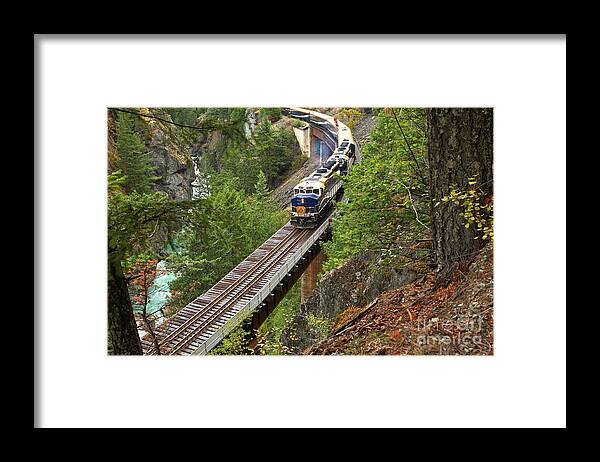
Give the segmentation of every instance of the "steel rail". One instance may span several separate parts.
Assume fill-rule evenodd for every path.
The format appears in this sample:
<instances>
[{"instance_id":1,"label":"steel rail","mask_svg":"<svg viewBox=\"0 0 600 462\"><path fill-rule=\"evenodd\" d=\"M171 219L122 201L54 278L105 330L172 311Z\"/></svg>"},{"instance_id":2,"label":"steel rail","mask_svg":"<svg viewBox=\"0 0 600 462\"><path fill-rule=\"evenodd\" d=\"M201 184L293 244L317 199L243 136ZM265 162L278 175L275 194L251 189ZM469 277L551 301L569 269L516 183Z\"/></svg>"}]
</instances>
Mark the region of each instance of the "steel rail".
<instances>
[{"instance_id":1,"label":"steel rail","mask_svg":"<svg viewBox=\"0 0 600 462\"><path fill-rule=\"evenodd\" d=\"M256 262L229 285L225 287L222 293L218 294L205 306L185 320L170 333L163 338L159 344L160 347L167 345L189 327L214 307L224 297L241 284L245 277L253 271L259 266L263 264L265 260L278 250L277 249L291 238L294 233L293 229L289 234L285 235L272 249L268 249L266 253ZM146 355L153 355L157 349L153 346L148 349ZM276 233L268 240L273 239ZM193 304L194 302L189 303Z\"/></svg>"},{"instance_id":2,"label":"steel rail","mask_svg":"<svg viewBox=\"0 0 600 462\"><path fill-rule=\"evenodd\" d=\"M313 232L310 230L303 230L299 233L290 233L296 236L286 244L284 248L278 250L279 255L274 258L272 262L267 262L263 268L255 272L247 279L249 282L239 293L235 295L229 300L225 302L224 306L220 307L206 319L202 321L200 325L196 327L190 332L184 333L182 339L175 339L179 342L168 352L168 355L172 355L186 348L196 337L200 335L208 329L214 321L220 317L237 303L237 301L254 288L256 283L275 266L287 257L292 249L308 235ZM219 301L225 298L220 295ZM237 280L243 279L246 283L246 278L241 278ZM269 254L273 257L273 251Z\"/></svg>"},{"instance_id":3,"label":"steel rail","mask_svg":"<svg viewBox=\"0 0 600 462\"><path fill-rule=\"evenodd\" d=\"M159 343L159 348L169 343L178 336L192 324L194 323L211 309L217 303L225 296L229 294L233 290L243 281L245 277L265 262L270 257L295 234L293 229L289 234L283 237L279 242L254 264L247 270L238 277L232 284L225 288L223 292L214 299L209 302L207 306L204 307L185 321L173 331L165 336ZM146 355L153 355L156 351L156 347L153 345L147 350Z\"/></svg>"}]
</instances>

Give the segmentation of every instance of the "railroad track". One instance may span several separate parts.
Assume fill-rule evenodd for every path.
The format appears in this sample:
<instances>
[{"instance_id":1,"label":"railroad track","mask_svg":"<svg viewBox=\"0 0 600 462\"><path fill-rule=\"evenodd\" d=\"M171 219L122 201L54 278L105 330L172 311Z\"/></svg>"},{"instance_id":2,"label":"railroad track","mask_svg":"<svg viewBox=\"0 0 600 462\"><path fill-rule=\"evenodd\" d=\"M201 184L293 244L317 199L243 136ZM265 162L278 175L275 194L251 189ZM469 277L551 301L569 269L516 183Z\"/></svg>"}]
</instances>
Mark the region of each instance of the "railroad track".
<instances>
[{"instance_id":1,"label":"railroad track","mask_svg":"<svg viewBox=\"0 0 600 462\"><path fill-rule=\"evenodd\" d=\"M189 355L193 353L252 299L281 267L289 257L296 252L315 230L295 228L288 223L279 230L269 239L207 292L183 308L172 318L159 327L156 333L161 355ZM155 355L157 351L153 343L145 338L142 342L146 355Z\"/></svg>"}]
</instances>

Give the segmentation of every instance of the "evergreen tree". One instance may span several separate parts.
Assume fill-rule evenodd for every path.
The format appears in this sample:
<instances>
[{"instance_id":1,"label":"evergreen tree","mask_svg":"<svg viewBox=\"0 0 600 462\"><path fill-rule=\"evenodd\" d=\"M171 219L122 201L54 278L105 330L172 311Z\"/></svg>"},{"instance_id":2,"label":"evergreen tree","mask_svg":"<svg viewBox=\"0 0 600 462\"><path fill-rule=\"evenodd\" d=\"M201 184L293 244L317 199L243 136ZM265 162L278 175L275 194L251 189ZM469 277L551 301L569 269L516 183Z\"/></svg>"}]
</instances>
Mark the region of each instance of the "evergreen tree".
<instances>
[{"instance_id":1,"label":"evergreen tree","mask_svg":"<svg viewBox=\"0 0 600 462\"><path fill-rule=\"evenodd\" d=\"M289 132L275 128L266 117L265 117L257 127L253 135L253 150L258 169L262 170L265 174L269 187L275 187L279 179L290 168L295 151L296 142L294 136Z\"/></svg>"},{"instance_id":2,"label":"evergreen tree","mask_svg":"<svg viewBox=\"0 0 600 462\"><path fill-rule=\"evenodd\" d=\"M142 138L134 129L135 116L131 114L119 112L117 118L117 137L116 146L118 155L117 166L125 178L122 184L124 191L128 193L133 192L146 193L150 192L152 183L160 178L153 175L153 169L149 155L146 151Z\"/></svg>"},{"instance_id":3,"label":"evergreen tree","mask_svg":"<svg viewBox=\"0 0 600 462\"><path fill-rule=\"evenodd\" d=\"M255 185L255 193L258 197L263 198L267 198L270 194L270 190L268 186L266 176L261 169L259 172L257 181Z\"/></svg>"}]
</instances>

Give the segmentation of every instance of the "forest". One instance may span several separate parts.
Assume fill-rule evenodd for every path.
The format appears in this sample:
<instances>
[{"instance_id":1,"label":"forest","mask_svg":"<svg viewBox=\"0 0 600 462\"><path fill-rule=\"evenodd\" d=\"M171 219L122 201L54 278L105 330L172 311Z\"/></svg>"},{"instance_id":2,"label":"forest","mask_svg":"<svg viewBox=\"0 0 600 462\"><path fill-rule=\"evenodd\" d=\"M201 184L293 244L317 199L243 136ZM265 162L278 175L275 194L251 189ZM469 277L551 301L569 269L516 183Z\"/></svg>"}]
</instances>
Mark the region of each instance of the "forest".
<instances>
[{"instance_id":1,"label":"forest","mask_svg":"<svg viewBox=\"0 0 600 462\"><path fill-rule=\"evenodd\" d=\"M493 111L489 108L313 108L338 119L352 130L361 157L343 178L344 200L335 202L330 237L319 246L323 259L311 297L304 293L301 279L295 283L260 326L252 332L247 322L242 323L208 354L286 355L293 354L493 354ZM302 150L296 134L303 124L282 114L281 108L108 108L107 185L108 215L108 313L107 333L108 355L142 355L141 336L149 339L160 353L159 326L201 296L290 220L288 188L315 166Z\"/></svg>"}]
</instances>

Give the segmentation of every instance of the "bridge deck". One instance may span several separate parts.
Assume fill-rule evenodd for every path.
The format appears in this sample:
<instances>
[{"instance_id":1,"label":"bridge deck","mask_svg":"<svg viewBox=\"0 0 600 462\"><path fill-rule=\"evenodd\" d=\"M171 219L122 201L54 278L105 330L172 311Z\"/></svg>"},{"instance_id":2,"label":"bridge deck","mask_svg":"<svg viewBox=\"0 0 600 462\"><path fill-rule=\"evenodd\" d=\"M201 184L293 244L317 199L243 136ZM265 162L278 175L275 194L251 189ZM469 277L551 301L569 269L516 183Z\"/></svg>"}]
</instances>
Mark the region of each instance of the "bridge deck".
<instances>
[{"instance_id":1,"label":"bridge deck","mask_svg":"<svg viewBox=\"0 0 600 462\"><path fill-rule=\"evenodd\" d=\"M314 229L298 229L287 223L243 261L205 293L190 303L156 329L156 333L161 355L181 355L204 354L219 343L244 317L266 299L269 295L327 229L329 225L327 218L319 227ZM157 354L151 338L147 335L141 342L145 355Z\"/></svg>"}]
</instances>

